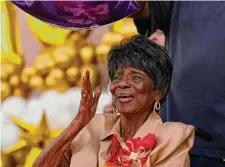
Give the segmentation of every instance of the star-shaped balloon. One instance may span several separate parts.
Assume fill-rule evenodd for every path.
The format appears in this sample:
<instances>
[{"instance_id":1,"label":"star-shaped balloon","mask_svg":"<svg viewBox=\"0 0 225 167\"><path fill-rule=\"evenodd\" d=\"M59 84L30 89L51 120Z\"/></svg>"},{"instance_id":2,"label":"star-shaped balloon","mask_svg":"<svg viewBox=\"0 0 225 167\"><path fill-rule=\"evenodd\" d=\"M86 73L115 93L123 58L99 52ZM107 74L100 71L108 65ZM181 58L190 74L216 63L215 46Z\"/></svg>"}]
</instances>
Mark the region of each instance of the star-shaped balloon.
<instances>
[{"instance_id":1,"label":"star-shaped balloon","mask_svg":"<svg viewBox=\"0 0 225 167\"><path fill-rule=\"evenodd\" d=\"M4 154L12 156L14 160L19 164L16 165L24 165L24 167L32 167L33 164L35 160L42 150L54 139L63 131L61 130L52 130L49 125L46 114L44 111L40 121L38 125L29 124L21 120L14 116L9 116L10 119L20 128L21 132L21 139L14 145L4 151Z\"/></svg>"}]
</instances>

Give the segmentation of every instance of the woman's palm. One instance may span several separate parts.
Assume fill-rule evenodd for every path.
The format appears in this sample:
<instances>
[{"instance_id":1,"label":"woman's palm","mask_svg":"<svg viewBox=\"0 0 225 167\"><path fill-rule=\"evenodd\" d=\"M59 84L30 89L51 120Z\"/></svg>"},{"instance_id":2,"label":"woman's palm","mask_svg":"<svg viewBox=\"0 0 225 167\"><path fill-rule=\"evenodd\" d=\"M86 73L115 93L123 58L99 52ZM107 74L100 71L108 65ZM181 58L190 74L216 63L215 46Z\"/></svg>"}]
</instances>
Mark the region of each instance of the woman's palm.
<instances>
[{"instance_id":1,"label":"woman's palm","mask_svg":"<svg viewBox=\"0 0 225 167\"><path fill-rule=\"evenodd\" d=\"M78 115L80 118L80 120L83 125L87 125L94 116L96 112L97 107L100 95L101 95L101 91L99 87L96 88L94 95L93 94L90 81L90 72L88 71L86 71L85 75L84 75L82 84L81 101Z\"/></svg>"}]
</instances>

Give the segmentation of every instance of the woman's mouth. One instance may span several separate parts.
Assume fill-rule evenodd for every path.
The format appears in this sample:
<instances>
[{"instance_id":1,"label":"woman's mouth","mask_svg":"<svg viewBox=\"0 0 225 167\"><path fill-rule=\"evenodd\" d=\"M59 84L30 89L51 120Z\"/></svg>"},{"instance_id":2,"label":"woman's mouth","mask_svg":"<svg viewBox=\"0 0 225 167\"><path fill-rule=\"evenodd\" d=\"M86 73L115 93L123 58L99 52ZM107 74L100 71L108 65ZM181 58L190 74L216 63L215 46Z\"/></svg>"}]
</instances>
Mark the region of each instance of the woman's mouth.
<instances>
[{"instance_id":1,"label":"woman's mouth","mask_svg":"<svg viewBox=\"0 0 225 167\"><path fill-rule=\"evenodd\" d=\"M129 95L118 95L118 99L119 103L127 103L131 102L134 98L133 96Z\"/></svg>"}]
</instances>

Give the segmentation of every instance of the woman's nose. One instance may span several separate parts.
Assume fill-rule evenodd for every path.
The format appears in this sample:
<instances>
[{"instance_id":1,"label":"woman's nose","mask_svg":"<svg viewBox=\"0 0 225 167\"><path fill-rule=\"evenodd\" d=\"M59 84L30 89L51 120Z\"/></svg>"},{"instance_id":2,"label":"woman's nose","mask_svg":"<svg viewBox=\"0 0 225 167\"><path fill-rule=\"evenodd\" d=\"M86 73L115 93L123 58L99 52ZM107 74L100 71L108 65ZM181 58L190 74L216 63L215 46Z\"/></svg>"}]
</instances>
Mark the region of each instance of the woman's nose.
<instances>
[{"instance_id":1,"label":"woman's nose","mask_svg":"<svg viewBox=\"0 0 225 167\"><path fill-rule=\"evenodd\" d=\"M122 89L127 88L131 87L130 86L130 85L126 79L124 79L120 81L118 87Z\"/></svg>"}]
</instances>

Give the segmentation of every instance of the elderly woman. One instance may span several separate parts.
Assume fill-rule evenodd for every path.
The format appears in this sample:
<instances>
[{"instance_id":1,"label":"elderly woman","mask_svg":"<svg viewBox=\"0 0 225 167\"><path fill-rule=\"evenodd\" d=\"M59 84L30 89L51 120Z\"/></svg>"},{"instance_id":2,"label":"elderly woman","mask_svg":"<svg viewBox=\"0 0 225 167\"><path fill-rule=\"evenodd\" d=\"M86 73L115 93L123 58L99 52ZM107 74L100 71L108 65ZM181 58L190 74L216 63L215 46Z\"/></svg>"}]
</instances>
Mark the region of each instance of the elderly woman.
<instances>
[{"instance_id":1,"label":"elderly woman","mask_svg":"<svg viewBox=\"0 0 225 167\"><path fill-rule=\"evenodd\" d=\"M78 115L73 120L60 136L53 141L39 156L35 162L34 167L56 167L60 166L83 167L120 167L142 166L151 167L185 167L190 166L188 153L193 144L194 136L194 127L181 123L169 122L163 123L158 115L161 105L169 90L172 76L172 65L166 50L143 36L138 35L133 37L127 42L112 48L108 55L108 70L111 81L110 88L114 110L114 114L103 114L95 115L98 102L101 92L98 87L93 95L90 82L90 74L88 70L84 76L81 95L81 101Z\"/></svg>"}]
</instances>

